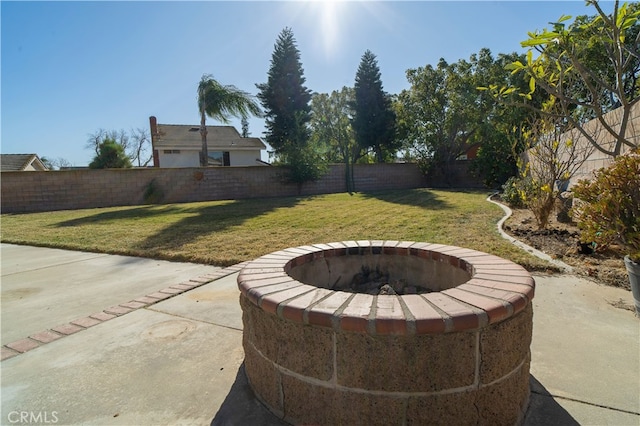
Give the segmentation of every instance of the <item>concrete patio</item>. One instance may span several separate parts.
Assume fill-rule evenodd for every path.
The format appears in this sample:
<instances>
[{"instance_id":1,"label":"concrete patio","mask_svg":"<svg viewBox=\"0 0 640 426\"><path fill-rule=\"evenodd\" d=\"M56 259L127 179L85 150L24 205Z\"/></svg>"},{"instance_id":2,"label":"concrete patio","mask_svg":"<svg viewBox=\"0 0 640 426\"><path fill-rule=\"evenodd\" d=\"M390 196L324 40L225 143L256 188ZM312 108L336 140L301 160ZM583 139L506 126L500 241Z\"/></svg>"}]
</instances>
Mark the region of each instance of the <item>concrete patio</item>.
<instances>
[{"instance_id":1,"label":"concrete patio","mask_svg":"<svg viewBox=\"0 0 640 426\"><path fill-rule=\"evenodd\" d=\"M223 269L208 266L2 244L0 248L2 272L2 361L0 365L2 386L1 423L62 424L162 424L281 425L254 397L243 374L242 325L236 281L238 268ZM612 306L621 299L630 303L629 291L603 286L572 275L536 275L531 373L531 401L525 424L640 425L640 322L633 312Z\"/></svg>"}]
</instances>

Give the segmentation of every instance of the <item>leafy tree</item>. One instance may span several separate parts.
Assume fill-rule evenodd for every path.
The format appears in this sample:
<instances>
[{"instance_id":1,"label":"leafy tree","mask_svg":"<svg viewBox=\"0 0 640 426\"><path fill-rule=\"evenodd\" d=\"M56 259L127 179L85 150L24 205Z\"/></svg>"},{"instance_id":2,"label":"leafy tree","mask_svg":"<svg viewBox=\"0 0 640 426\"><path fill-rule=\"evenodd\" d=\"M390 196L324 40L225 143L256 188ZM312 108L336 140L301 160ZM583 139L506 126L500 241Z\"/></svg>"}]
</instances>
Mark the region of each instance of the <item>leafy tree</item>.
<instances>
[{"instance_id":1,"label":"leafy tree","mask_svg":"<svg viewBox=\"0 0 640 426\"><path fill-rule=\"evenodd\" d=\"M300 54L291 28L285 28L279 35L275 45L268 74L268 82L256 85L260 92L258 96L265 110L266 124L266 141L274 150L274 154L278 162L288 167L289 171L289 180L298 183L317 179L323 171L319 154L310 143L310 133L309 124L311 117L310 108L311 92L304 86L305 80L304 73L300 60Z\"/></svg>"},{"instance_id":2,"label":"leafy tree","mask_svg":"<svg viewBox=\"0 0 640 426\"><path fill-rule=\"evenodd\" d=\"M400 139L404 141L405 157L416 160L426 174L434 173L443 175L445 179L451 176L450 167L454 161L474 147L478 147L478 154L471 164L471 170L481 177L487 186L499 186L518 172L517 161L525 146L522 133L527 130L527 119L534 114L524 108L508 107L498 103L490 93L477 89L482 86L512 84L517 87L527 87L522 76L511 75L504 66L524 56L514 54L499 54L495 60L490 50L485 48L470 56L469 60L459 60L451 65L441 58L436 67L429 65L407 71L407 78L411 85L410 89L401 92L395 105ZM538 96L533 96L532 102L541 102Z\"/></svg>"},{"instance_id":3,"label":"leafy tree","mask_svg":"<svg viewBox=\"0 0 640 426\"><path fill-rule=\"evenodd\" d=\"M448 176L449 167L455 159L466 152L471 146L485 116L480 110L478 101L479 95L472 78L471 64L461 59L457 64L449 64L442 58L435 68L430 65L407 71L407 78L411 84L411 88L400 93L398 107L402 137L413 152L424 172L428 174L439 171Z\"/></svg>"},{"instance_id":4,"label":"leafy tree","mask_svg":"<svg viewBox=\"0 0 640 426\"><path fill-rule=\"evenodd\" d=\"M87 149L91 149L95 152L95 156L99 154L101 145L108 139L114 141L120 145L125 149L129 144L129 136L124 129L116 130L106 130L101 128L93 133L89 134L85 147Z\"/></svg>"},{"instance_id":5,"label":"leafy tree","mask_svg":"<svg viewBox=\"0 0 640 426\"><path fill-rule=\"evenodd\" d=\"M394 158L396 153L400 146L395 137L395 125L396 117L392 105L390 96L383 91L380 71L376 56L368 49L363 55L356 74L355 83L355 92L354 115L352 123L358 145L363 149L373 148L376 159L379 163Z\"/></svg>"},{"instance_id":6,"label":"leafy tree","mask_svg":"<svg viewBox=\"0 0 640 426\"><path fill-rule=\"evenodd\" d=\"M323 146L322 150L326 162L345 163L345 180L347 189L349 193L356 191L353 176L353 165L362 154L362 150L356 142L351 122L353 114L354 94L353 88L344 87L339 91L334 91L330 94L316 93L312 96L311 104L312 110L311 120L312 140L317 146Z\"/></svg>"},{"instance_id":7,"label":"leafy tree","mask_svg":"<svg viewBox=\"0 0 640 426\"><path fill-rule=\"evenodd\" d=\"M570 26L565 23L572 17L562 16L550 29L529 33L529 39L521 43L523 47L530 47L525 61L514 61L509 68L515 73L523 73L529 80L529 90L523 92L508 86L492 88L494 95L505 100L518 94L524 100L523 104L541 113L545 112L526 103L539 88L549 97L553 97L560 108L560 115L600 152L614 157L620 155L623 145L633 149L638 144L631 140L630 121L631 108L640 100L640 86L637 81L640 74L640 24L638 18L640 14L640 6L636 4L620 6L618 0L614 1L612 14L605 13L597 0L589 0L585 2L596 9L597 15L578 17ZM603 132L607 132L614 141L612 145L600 142L598 135L586 130L582 125L590 119L597 119ZM618 106L622 109L620 127L613 127L605 118L605 114ZM538 54L534 59L534 51Z\"/></svg>"},{"instance_id":8,"label":"leafy tree","mask_svg":"<svg viewBox=\"0 0 640 426\"><path fill-rule=\"evenodd\" d=\"M113 139L107 138L99 145L97 154L89 165L89 168L94 169L117 168L131 168L131 163L129 159L126 155L123 146Z\"/></svg>"},{"instance_id":9,"label":"leafy tree","mask_svg":"<svg viewBox=\"0 0 640 426\"><path fill-rule=\"evenodd\" d=\"M532 124L538 114L522 106L512 106L497 102L487 91L482 91L479 95L480 110L485 118L482 120L475 139L479 145L477 156L471 164L471 171L483 179L484 185L496 188L504 184L509 178L518 175L518 162L521 154L527 149L524 133L530 130ZM517 53L505 54L500 54L494 59L488 49L481 49L478 55L472 55L470 59L474 72L474 82L480 87L509 85L526 91L529 83L522 74L512 74L504 68L509 64L518 60L524 60L525 56ZM544 100L543 94L537 93L531 98L530 104L540 106Z\"/></svg>"},{"instance_id":10,"label":"leafy tree","mask_svg":"<svg viewBox=\"0 0 640 426\"><path fill-rule=\"evenodd\" d=\"M238 116L245 118L251 115L262 115L259 106L250 94L239 89L232 85L222 85L209 74L204 74L201 79L197 91L198 95L197 99L200 116L200 131L202 142L202 149L200 155L200 165L205 168L208 164L208 154L206 120L206 116L227 123L229 122L229 116Z\"/></svg>"},{"instance_id":11,"label":"leafy tree","mask_svg":"<svg viewBox=\"0 0 640 426\"><path fill-rule=\"evenodd\" d=\"M476 158L472 162L470 166L470 171L483 180L484 185L490 188L498 188L506 182L509 178L518 174L518 169L517 165L518 155L522 153L524 146L520 126L514 126L510 132L508 128L502 131L495 127L488 129L486 135L478 149Z\"/></svg>"},{"instance_id":12,"label":"leafy tree","mask_svg":"<svg viewBox=\"0 0 640 426\"><path fill-rule=\"evenodd\" d=\"M151 142L148 130L143 128L132 129L128 134L125 130L110 130L100 129L89 135L85 148L93 150L97 156L100 150L100 146L108 139L112 140L121 145L126 155L132 164L135 163L139 167L145 167L152 161Z\"/></svg>"}]
</instances>

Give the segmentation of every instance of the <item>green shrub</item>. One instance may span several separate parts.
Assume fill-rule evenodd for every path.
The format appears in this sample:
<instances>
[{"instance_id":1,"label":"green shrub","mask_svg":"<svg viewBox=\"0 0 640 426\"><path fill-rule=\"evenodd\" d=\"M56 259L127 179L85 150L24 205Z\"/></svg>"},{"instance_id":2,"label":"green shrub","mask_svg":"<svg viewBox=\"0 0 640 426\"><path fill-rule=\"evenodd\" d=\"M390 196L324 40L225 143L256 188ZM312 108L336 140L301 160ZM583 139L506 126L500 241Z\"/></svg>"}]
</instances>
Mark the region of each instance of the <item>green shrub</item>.
<instances>
[{"instance_id":1,"label":"green shrub","mask_svg":"<svg viewBox=\"0 0 640 426\"><path fill-rule=\"evenodd\" d=\"M557 193L550 184L543 184L543 183L534 179L529 179L529 184L527 188L525 203L528 208L532 211L536 219L538 229L545 229L548 224L550 215L555 210L555 202L557 197Z\"/></svg>"},{"instance_id":2,"label":"green shrub","mask_svg":"<svg viewBox=\"0 0 640 426\"><path fill-rule=\"evenodd\" d=\"M581 202L573 208L574 216L581 231L581 241L586 243L595 242L597 248L605 248L614 243L622 244L631 258L636 262L640 262L640 149L632 153L617 157L613 164L607 168L597 171L595 179L590 181L582 180L573 189L575 196Z\"/></svg>"},{"instance_id":3,"label":"green shrub","mask_svg":"<svg viewBox=\"0 0 640 426\"><path fill-rule=\"evenodd\" d=\"M528 176L524 177L510 177L503 186L502 199L510 206L516 208L527 208L531 210L534 215L539 229L544 229L547 225L551 214L554 210L555 206L556 193L550 185L542 183Z\"/></svg>"},{"instance_id":4,"label":"green shrub","mask_svg":"<svg viewBox=\"0 0 640 426\"><path fill-rule=\"evenodd\" d=\"M502 186L503 190L502 197L503 201L507 203L511 207L518 208L522 208L526 207L526 196L528 183L525 181L526 179L515 176L511 176Z\"/></svg>"},{"instance_id":5,"label":"green shrub","mask_svg":"<svg viewBox=\"0 0 640 426\"><path fill-rule=\"evenodd\" d=\"M164 192L161 187L158 183L154 177L147 185L144 192L143 196L145 203L150 204L157 204L161 203L164 198Z\"/></svg>"}]
</instances>

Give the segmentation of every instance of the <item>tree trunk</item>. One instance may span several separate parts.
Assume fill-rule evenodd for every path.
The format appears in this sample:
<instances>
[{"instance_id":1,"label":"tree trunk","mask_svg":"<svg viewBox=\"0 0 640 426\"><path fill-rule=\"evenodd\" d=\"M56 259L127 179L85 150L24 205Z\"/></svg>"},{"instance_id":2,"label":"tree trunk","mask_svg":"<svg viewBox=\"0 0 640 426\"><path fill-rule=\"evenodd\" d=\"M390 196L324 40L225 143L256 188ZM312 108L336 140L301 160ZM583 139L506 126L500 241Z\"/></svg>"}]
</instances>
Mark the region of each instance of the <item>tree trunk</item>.
<instances>
[{"instance_id":1,"label":"tree trunk","mask_svg":"<svg viewBox=\"0 0 640 426\"><path fill-rule=\"evenodd\" d=\"M350 171L351 187L351 191L355 193L356 191L355 181L354 170L354 165L353 161L350 165Z\"/></svg>"},{"instance_id":2,"label":"tree trunk","mask_svg":"<svg viewBox=\"0 0 640 426\"><path fill-rule=\"evenodd\" d=\"M374 150L376 158L376 162L379 163L383 163L384 161L383 153L382 151L382 147L378 144L374 146Z\"/></svg>"},{"instance_id":3,"label":"tree trunk","mask_svg":"<svg viewBox=\"0 0 640 426\"><path fill-rule=\"evenodd\" d=\"M200 131L202 142L202 146L200 156L200 167L208 167L208 153L207 138L206 119L205 110L204 112L204 105L201 114Z\"/></svg>"},{"instance_id":4,"label":"tree trunk","mask_svg":"<svg viewBox=\"0 0 640 426\"><path fill-rule=\"evenodd\" d=\"M351 195L353 192L352 175L349 162L349 159L346 155L345 160L345 180L347 192Z\"/></svg>"}]
</instances>

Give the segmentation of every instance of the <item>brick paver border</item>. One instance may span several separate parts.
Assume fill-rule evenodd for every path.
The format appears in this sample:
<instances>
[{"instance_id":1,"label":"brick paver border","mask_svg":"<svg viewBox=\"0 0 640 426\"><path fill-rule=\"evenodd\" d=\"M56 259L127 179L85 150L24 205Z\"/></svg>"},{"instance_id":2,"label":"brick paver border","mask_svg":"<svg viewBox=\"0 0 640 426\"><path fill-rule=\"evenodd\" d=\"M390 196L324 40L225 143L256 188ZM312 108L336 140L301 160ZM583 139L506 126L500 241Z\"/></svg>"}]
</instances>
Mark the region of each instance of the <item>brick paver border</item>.
<instances>
[{"instance_id":1,"label":"brick paver border","mask_svg":"<svg viewBox=\"0 0 640 426\"><path fill-rule=\"evenodd\" d=\"M204 285L240 271L249 262L244 262L218 270L212 273L190 279L146 295L104 309L103 311L88 315L31 335L22 339L2 345L0 361L14 357L69 335L77 333L99 324L124 315L139 309L147 307L159 302L176 296L190 290Z\"/></svg>"}]
</instances>

